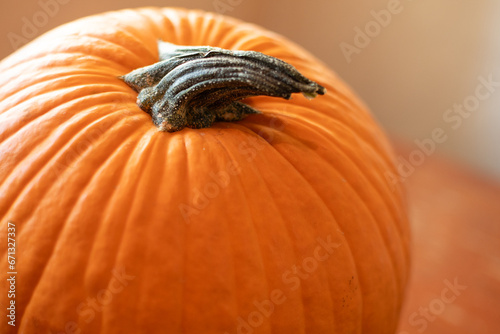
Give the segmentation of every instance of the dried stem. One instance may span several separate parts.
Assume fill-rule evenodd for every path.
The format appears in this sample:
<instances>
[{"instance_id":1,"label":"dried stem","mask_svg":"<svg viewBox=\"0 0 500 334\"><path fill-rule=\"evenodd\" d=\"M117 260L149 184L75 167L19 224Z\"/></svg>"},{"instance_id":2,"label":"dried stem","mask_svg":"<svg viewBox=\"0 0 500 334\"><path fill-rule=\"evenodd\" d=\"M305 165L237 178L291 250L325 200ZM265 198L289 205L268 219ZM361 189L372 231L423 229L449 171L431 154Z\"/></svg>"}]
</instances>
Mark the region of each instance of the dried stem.
<instances>
[{"instance_id":1,"label":"dried stem","mask_svg":"<svg viewBox=\"0 0 500 334\"><path fill-rule=\"evenodd\" d=\"M214 121L236 121L258 111L238 101L248 97L263 95L289 99L292 93L302 93L309 98L325 94L325 88L301 75L292 65L273 57L254 51L234 51L206 46L202 47L180 46L160 41L159 46L160 61L152 65L137 69L120 78L138 92L137 104L145 111L152 115L153 121L162 131L178 131L185 127L202 128L211 126Z\"/></svg>"}]
</instances>

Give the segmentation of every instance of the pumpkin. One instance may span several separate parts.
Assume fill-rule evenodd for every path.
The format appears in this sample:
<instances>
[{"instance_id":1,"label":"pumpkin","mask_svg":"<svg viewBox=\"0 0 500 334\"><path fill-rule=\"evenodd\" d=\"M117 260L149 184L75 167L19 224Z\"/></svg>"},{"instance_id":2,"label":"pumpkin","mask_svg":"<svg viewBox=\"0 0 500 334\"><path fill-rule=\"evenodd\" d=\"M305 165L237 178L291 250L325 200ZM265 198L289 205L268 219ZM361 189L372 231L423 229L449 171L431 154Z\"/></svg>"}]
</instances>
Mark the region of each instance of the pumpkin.
<instances>
[{"instance_id":1,"label":"pumpkin","mask_svg":"<svg viewBox=\"0 0 500 334\"><path fill-rule=\"evenodd\" d=\"M335 74L305 50L285 38L257 26L212 13L174 8L141 8L106 13L77 20L46 33L0 62L0 237L2 244L1 268L10 280L1 280L0 308L8 314L0 323L1 333L288 333L392 333L396 329L409 269L409 234L402 188L396 179L391 145L365 106ZM127 84L125 75L159 62L158 39L170 44L258 52L282 60L316 84L316 93L326 93L312 100L297 94L290 100L241 93L237 102L256 112L234 122L218 121L226 116L216 115L210 127L196 126L158 129L152 121L152 113L144 112L136 102L140 91Z\"/></svg>"}]
</instances>

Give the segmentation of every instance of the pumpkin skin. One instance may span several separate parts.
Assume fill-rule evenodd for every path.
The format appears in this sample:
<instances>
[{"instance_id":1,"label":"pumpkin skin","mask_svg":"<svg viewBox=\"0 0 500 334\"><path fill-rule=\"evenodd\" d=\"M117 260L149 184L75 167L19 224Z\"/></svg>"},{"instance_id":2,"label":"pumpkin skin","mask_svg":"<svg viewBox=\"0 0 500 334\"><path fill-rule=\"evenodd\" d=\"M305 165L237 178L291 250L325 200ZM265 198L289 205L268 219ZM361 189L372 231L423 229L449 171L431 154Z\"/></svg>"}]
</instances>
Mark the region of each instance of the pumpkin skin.
<instances>
[{"instance_id":1,"label":"pumpkin skin","mask_svg":"<svg viewBox=\"0 0 500 334\"><path fill-rule=\"evenodd\" d=\"M250 24L207 12L170 8L145 8L112 12L85 18L52 30L0 62L0 240L6 240L8 221L16 224L16 327L0 322L1 333L393 333L396 329L409 269L409 233L401 186L387 175L396 175L390 144L366 108L338 77L302 48L280 36ZM310 101L299 95L289 101L266 97L254 97L245 102L263 112L234 123L219 122L206 129L186 129L173 133L160 132L136 103L137 93L116 77L158 61L157 39L184 45L209 45L227 49L256 50L293 64L301 73L327 88L327 94ZM0 308L5 310L9 304L7 280L1 280ZM2 247L1 268L8 268L6 248Z\"/></svg>"}]
</instances>

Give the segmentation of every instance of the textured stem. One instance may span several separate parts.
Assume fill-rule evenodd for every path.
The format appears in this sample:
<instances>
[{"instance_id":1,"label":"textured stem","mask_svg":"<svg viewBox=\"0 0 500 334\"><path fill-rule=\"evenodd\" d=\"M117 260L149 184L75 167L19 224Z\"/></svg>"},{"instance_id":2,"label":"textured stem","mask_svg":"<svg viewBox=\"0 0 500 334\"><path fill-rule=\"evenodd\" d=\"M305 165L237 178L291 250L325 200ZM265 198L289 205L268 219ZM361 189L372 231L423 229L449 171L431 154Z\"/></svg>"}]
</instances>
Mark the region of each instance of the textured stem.
<instances>
[{"instance_id":1,"label":"textured stem","mask_svg":"<svg viewBox=\"0 0 500 334\"><path fill-rule=\"evenodd\" d=\"M137 102L141 109L151 114L154 123L163 131L178 131L185 127L202 128L211 126L214 121L236 121L258 111L238 101L248 97L262 95L289 99L292 93L301 93L309 98L325 94L325 88L301 75L292 65L273 57L254 51L234 51L206 46L180 46L160 41L158 46L160 61L152 65L137 69L120 78L139 93Z\"/></svg>"}]
</instances>

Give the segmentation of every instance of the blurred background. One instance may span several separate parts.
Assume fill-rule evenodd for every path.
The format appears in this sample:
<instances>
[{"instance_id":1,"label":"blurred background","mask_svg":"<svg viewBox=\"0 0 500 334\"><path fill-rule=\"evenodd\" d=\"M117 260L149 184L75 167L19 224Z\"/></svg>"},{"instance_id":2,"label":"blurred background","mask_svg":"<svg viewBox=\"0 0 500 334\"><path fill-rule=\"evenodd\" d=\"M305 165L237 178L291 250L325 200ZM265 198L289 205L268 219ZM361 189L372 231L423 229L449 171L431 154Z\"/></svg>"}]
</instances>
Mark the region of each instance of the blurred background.
<instances>
[{"instance_id":1,"label":"blurred background","mask_svg":"<svg viewBox=\"0 0 500 334\"><path fill-rule=\"evenodd\" d=\"M435 146L436 151L500 181L500 86L493 84L500 81L500 2L495 0L418 0L333 1L329 0L152 0L148 1L134 0L36 0L8 1L2 0L0 26L0 58L7 56L23 43L61 24L80 17L111 10L149 5L156 6L177 6L215 11L253 22L279 33L303 46L327 64L349 84L368 105L379 122L393 138L402 139L413 146L406 156L400 154L400 163L409 163L417 167L433 154L432 135L436 129L442 129L444 136ZM422 156L413 150L423 151L425 159L417 159ZM485 82L490 82L489 87L477 87Z\"/></svg>"},{"instance_id":2,"label":"blurred background","mask_svg":"<svg viewBox=\"0 0 500 334\"><path fill-rule=\"evenodd\" d=\"M0 58L7 56L20 46L52 28L77 18L110 10L143 6L173 6L203 9L233 16L262 26L279 33L308 49L342 77L366 103L394 142L400 166L400 176L407 187L410 218L413 235L413 265L398 334L422 333L485 334L500 334L500 245L500 101L500 0L373 0L369 1L327 0L149 0L33 0L11 1L2 0L0 15Z\"/></svg>"}]
</instances>

